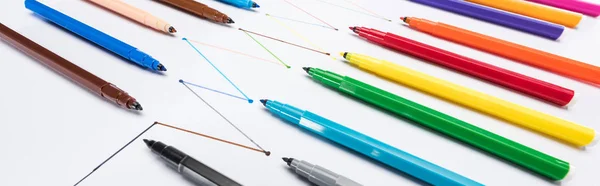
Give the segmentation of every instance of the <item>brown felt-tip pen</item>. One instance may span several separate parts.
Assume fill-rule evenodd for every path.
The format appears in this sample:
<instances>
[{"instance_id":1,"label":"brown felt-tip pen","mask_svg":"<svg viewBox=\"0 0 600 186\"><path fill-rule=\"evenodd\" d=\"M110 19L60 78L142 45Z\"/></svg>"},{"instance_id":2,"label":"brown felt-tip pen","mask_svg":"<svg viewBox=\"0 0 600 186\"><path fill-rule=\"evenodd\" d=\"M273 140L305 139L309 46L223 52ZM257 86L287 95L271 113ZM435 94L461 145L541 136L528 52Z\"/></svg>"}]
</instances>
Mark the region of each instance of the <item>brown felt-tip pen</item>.
<instances>
[{"instance_id":1,"label":"brown felt-tip pen","mask_svg":"<svg viewBox=\"0 0 600 186\"><path fill-rule=\"evenodd\" d=\"M227 15L207 6L207 5L198 2L193 0L156 0L162 3L179 9L194 15L211 20L215 22L224 23L234 23L234 21L229 17Z\"/></svg>"},{"instance_id":2,"label":"brown felt-tip pen","mask_svg":"<svg viewBox=\"0 0 600 186\"><path fill-rule=\"evenodd\" d=\"M114 102L121 107L129 109L142 110L141 105L136 100L136 99L114 85L96 76L74 64L61 57L49 50L32 41L9 28L0 23L0 38L21 51L26 54L65 76L95 93L107 99L112 102Z\"/></svg>"}]
</instances>

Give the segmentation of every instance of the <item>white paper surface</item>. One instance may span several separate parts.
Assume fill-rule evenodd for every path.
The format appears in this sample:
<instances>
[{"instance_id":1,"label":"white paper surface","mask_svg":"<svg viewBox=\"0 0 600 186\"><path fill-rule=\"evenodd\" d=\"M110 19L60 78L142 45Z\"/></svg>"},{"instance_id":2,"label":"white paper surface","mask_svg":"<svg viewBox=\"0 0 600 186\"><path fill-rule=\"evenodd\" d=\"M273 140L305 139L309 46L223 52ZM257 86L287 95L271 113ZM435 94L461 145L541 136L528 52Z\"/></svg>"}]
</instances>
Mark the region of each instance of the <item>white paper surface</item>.
<instances>
[{"instance_id":1,"label":"white paper surface","mask_svg":"<svg viewBox=\"0 0 600 186\"><path fill-rule=\"evenodd\" d=\"M400 23L399 16L414 16L447 23L600 66L597 47L600 42L600 23L596 18L585 17L580 27L574 30L567 29L565 35L557 42L409 2L395 0L353 1L394 21L390 22L360 14L313 0L294 0L295 4L340 29L339 31L281 20L316 45L333 54L336 59L256 36L255 37L292 68L291 69L200 45L195 45L255 102L254 104L195 88L197 92L273 155L269 156L163 127L156 126L109 161L80 185L192 185L168 167L145 146L141 139L155 139L176 147L244 185L303 186L309 183L289 172L281 157L299 158L324 167L366 185L420 185L396 171L301 130L269 114L257 100L264 98L274 99L309 110L446 168L488 185L555 185L532 173L456 141L424 129L332 91L310 80L300 67L309 66L322 68L358 79L476 125L569 162L577 168L574 179L562 185L596 185L600 157L599 147L578 150L532 132L384 80L345 64L337 54L343 51L357 52L388 60L531 108L595 128L600 129L598 110L600 89L550 73L451 43L411 30ZM0 141L4 142L0 160L0 185L73 185L154 121L158 121L248 145L254 146L179 83L180 79L241 96L214 69L180 38L184 37L274 60L267 52L236 28L243 28L306 46L313 46L267 17L265 13L321 24L317 21L281 0L260 0L261 9L247 11L210 0L202 2L227 14L236 21L230 28L214 24L152 1L126 0L131 4L166 20L176 27L179 32L176 37L170 37L135 23L85 1L73 0L43 1L66 14L132 45L160 60L169 70L162 76L142 69L34 15L23 6L23 1L0 2L0 22L76 64L125 90L138 99L145 109L139 113L125 111L91 93L5 44L0 44L2 95L0 99L0 115L4 122L0 126ZM579 93L579 102L567 110L552 106L497 86L450 71L364 41L348 30L348 26L365 26L391 32L569 88ZM343 0L324 0L356 10L363 11Z\"/></svg>"}]
</instances>

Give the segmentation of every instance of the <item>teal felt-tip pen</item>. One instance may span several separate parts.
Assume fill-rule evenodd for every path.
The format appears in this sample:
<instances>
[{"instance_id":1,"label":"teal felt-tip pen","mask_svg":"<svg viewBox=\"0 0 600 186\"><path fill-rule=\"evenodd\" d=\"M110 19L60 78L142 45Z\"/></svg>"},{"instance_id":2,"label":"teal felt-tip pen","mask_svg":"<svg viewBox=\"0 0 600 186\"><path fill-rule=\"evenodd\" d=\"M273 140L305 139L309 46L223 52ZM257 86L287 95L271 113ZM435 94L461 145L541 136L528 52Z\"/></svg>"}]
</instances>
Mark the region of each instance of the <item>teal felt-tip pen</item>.
<instances>
[{"instance_id":1,"label":"teal felt-tip pen","mask_svg":"<svg viewBox=\"0 0 600 186\"><path fill-rule=\"evenodd\" d=\"M261 102L271 113L289 122L294 124L298 127L323 137L355 151L372 159L433 185L454 186L481 186L484 185L459 174L446 169L396 148L385 143L320 116L311 112L299 109L293 106L274 101L263 99Z\"/></svg>"}]
</instances>

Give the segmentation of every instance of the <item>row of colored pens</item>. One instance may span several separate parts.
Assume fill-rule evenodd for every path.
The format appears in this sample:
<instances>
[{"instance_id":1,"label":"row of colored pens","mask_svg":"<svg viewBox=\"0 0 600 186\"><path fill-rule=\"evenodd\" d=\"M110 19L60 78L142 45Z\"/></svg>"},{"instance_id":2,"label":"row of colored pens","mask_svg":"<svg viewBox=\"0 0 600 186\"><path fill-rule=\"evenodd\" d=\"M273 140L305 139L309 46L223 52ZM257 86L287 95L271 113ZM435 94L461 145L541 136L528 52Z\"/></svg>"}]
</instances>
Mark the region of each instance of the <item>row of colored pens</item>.
<instances>
[{"instance_id":1,"label":"row of colored pens","mask_svg":"<svg viewBox=\"0 0 600 186\"><path fill-rule=\"evenodd\" d=\"M573 174L573 167L570 163L506 138L462 120L360 81L325 69L304 67L309 76L316 82L357 100L389 112L475 148L554 181L565 180ZM352 66L399 84L524 128L576 147L587 147L598 141L598 135L594 129L553 116L444 80L380 59L363 54L343 51L340 55ZM553 40L559 39L566 27L575 28L582 19L584 15L599 16L600 6L575 0L409 0L417 3L471 17ZM272 99L262 99L261 103L274 115L305 130L309 131L367 157L433 185L483 185L467 177L444 168L311 112ZM351 30L363 39L390 49L523 94L559 107L565 107L574 104L575 91L538 79L384 31L352 25ZM446 40L590 84L600 85L600 68L596 66L447 24L414 17L400 17L412 29ZM134 98L112 84L81 68L5 26L0 23L0 36L3 40L93 92L124 108L142 110L142 105ZM132 46L35 0L25 0L26 8L59 26L138 65L154 71L166 71L167 67L156 59ZM143 140L149 147L168 161L205 178L214 185L242 185L229 177L190 157L186 154L159 141ZM118 0L88 0L96 4L148 27L170 34L178 31L167 22L148 13ZM321 186L355 186L360 184L326 169L309 163L291 158L284 158L285 162L310 181ZM225 14L194 0L159 0L160 3L221 24L231 24L235 21ZM227 3L244 9L259 8L258 4L249 0L221 0Z\"/></svg>"}]
</instances>

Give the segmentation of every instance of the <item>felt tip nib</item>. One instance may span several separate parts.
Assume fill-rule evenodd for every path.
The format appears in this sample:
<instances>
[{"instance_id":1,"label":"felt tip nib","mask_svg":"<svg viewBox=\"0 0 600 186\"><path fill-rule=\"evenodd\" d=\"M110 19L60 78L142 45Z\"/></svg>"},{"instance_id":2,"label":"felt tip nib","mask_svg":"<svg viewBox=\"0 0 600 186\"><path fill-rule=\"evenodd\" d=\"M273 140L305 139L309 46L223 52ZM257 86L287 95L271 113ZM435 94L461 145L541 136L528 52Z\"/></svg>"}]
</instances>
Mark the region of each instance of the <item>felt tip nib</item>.
<instances>
[{"instance_id":1,"label":"felt tip nib","mask_svg":"<svg viewBox=\"0 0 600 186\"><path fill-rule=\"evenodd\" d=\"M308 73L309 73L309 72L311 68L312 67L303 67L302 69Z\"/></svg>"},{"instance_id":2,"label":"felt tip nib","mask_svg":"<svg viewBox=\"0 0 600 186\"><path fill-rule=\"evenodd\" d=\"M281 159L289 165L287 166L291 166L291 164L293 160L293 158L288 158L284 157Z\"/></svg>"},{"instance_id":3,"label":"felt tip nib","mask_svg":"<svg viewBox=\"0 0 600 186\"><path fill-rule=\"evenodd\" d=\"M265 107L266 105L266 104L268 100L269 99L261 99L260 101Z\"/></svg>"},{"instance_id":4,"label":"felt tip nib","mask_svg":"<svg viewBox=\"0 0 600 186\"><path fill-rule=\"evenodd\" d=\"M134 109L137 110L142 111L143 109L140 103L136 101L132 103L129 107L130 109Z\"/></svg>"},{"instance_id":5,"label":"felt tip nib","mask_svg":"<svg viewBox=\"0 0 600 186\"><path fill-rule=\"evenodd\" d=\"M253 2L252 7L253 8L260 8L260 7L257 3Z\"/></svg>"},{"instance_id":6,"label":"felt tip nib","mask_svg":"<svg viewBox=\"0 0 600 186\"><path fill-rule=\"evenodd\" d=\"M227 21L227 23L231 24L234 23L236 23L230 18L228 18Z\"/></svg>"},{"instance_id":7,"label":"felt tip nib","mask_svg":"<svg viewBox=\"0 0 600 186\"><path fill-rule=\"evenodd\" d=\"M403 22L408 23L408 17L400 17L400 18Z\"/></svg>"},{"instance_id":8,"label":"felt tip nib","mask_svg":"<svg viewBox=\"0 0 600 186\"><path fill-rule=\"evenodd\" d=\"M169 33L175 33L178 31L172 26L171 25L168 29Z\"/></svg>"},{"instance_id":9,"label":"felt tip nib","mask_svg":"<svg viewBox=\"0 0 600 186\"><path fill-rule=\"evenodd\" d=\"M157 69L160 71L167 71L166 67L164 65L160 64L158 66L157 64Z\"/></svg>"},{"instance_id":10,"label":"felt tip nib","mask_svg":"<svg viewBox=\"0 0 600 186\"><path fill-rule=\"evenodd\" d=\"M145 139L143 139L144 143L149 147L151 147L155 142L156 141Z\"/></svg>"}]
</instances>

